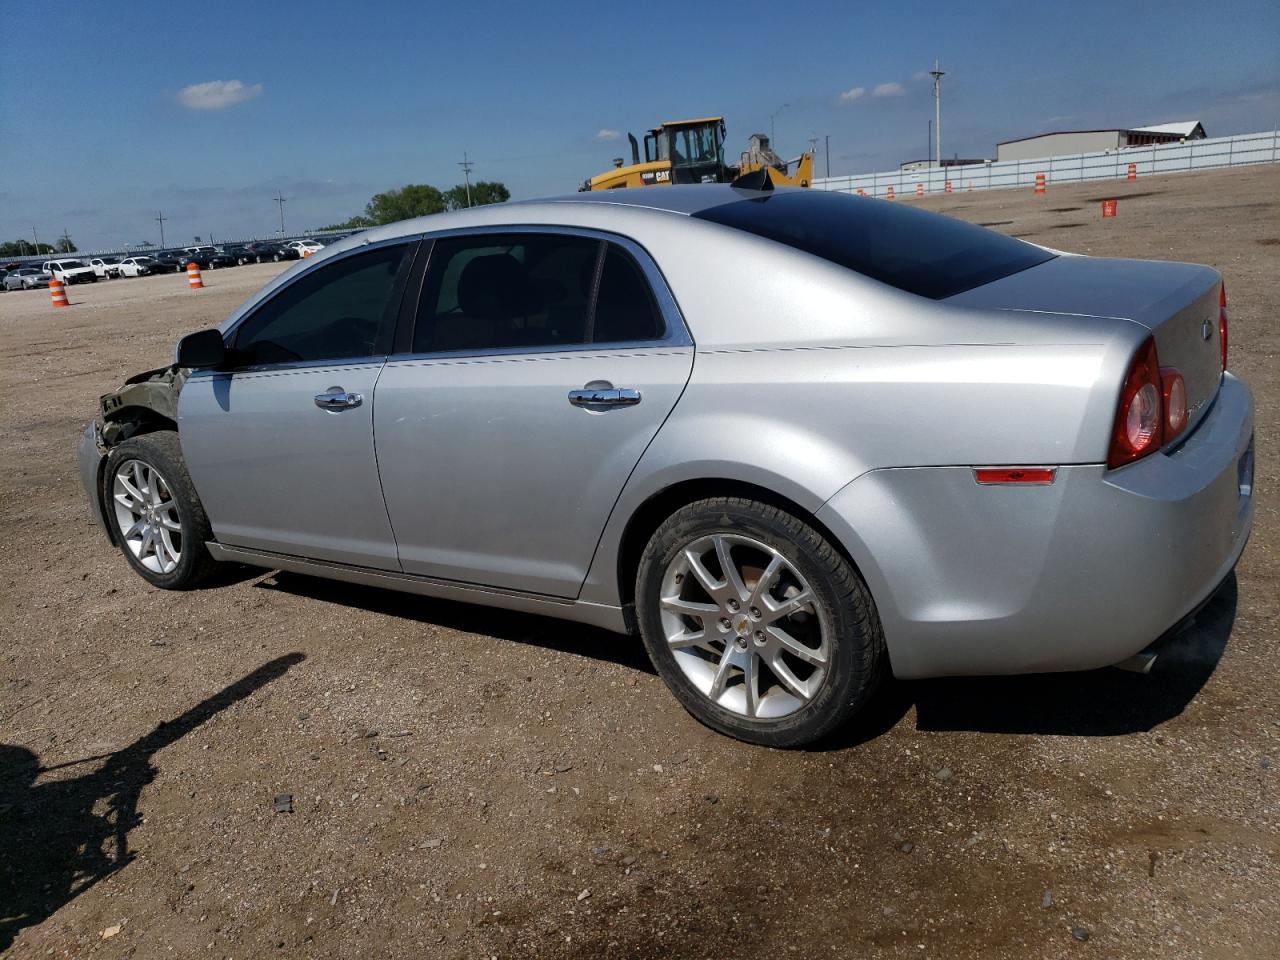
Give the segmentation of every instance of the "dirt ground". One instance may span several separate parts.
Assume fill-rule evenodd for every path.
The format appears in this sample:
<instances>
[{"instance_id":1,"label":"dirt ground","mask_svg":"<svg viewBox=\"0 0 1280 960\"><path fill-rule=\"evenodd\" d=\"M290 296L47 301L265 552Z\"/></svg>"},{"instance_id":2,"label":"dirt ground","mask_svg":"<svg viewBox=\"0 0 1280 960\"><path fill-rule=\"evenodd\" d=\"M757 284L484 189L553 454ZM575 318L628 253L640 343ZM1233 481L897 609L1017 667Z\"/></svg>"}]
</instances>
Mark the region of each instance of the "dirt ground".
<instances>
[{"instance_id":1,"label":"dirt ground","mask_svg":"<svg viewBox=\"0 0 1280 960\"><path fill-rule=\"evenodd\" d=\"M191 293L180 275L71 287L72 309L52 311L47 292L0 293L0 949L16 957L656 957L1231 958L1280 956L1280 700L1276 649L1280 608L1280 417L1280 165L1242 171L1066 186L929 198L920 204L1073 252L1207 262L1224 270L1231 300L1231 366L1257 394L1257 517L1236 581L1205 613L1180 649L1149 678L1108 670L1058 677L889 683L871 717L819 750L775 753L714 735L686 716L653 673L638 642L575 625L280 574L232 572L216 587L183 595L149 589L90 523L73 449L98 397L129 374L168 362L177 336L213 324L277 271L273 264L205 273L206 289ZM1100 219L1100 200L1120 197L1118 219ZM292 812L276 812L280 794L292 795Z\"/></svg>"}]
</instances>

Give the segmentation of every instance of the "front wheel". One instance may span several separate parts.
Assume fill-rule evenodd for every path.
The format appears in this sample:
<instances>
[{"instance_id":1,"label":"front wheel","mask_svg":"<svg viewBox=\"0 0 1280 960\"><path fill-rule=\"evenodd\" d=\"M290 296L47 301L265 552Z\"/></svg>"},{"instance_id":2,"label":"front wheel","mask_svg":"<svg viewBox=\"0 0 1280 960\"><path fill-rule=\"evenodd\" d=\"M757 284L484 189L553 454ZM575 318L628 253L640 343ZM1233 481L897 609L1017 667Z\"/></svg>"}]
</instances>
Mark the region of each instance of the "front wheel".
<instances>
[{"instance_id":1,"label":"front wheel","mask_svg":"<svg viewBox=\"0 0 1280 960\"><path fill-rule=\"evenodd\" d=\"M132 567L149 583L163 589L189 589L204 580L217 566L205 545L212 537L211 528L183 461L177 434L171 431L159 431L125 440L110 450L104 481L104 500L117 542Z\"/></svg>"},{"instance_id":2,"label":"front wheel","mask_svg":"<svg viewBox=\"0 0 1280 960\"><path fill-rule=\"evenodd\" d=\"M643 640L658 673L689 712L709 727L742 740L774 747L797 747L813 742L844 724L870 701L885 666L883 634L870 593L851 563L816 530L787 512L759 502L737 498L714 498L693 503L677 511L653 534L640 560L635 601Z\"/></svg>"}]
</instances>

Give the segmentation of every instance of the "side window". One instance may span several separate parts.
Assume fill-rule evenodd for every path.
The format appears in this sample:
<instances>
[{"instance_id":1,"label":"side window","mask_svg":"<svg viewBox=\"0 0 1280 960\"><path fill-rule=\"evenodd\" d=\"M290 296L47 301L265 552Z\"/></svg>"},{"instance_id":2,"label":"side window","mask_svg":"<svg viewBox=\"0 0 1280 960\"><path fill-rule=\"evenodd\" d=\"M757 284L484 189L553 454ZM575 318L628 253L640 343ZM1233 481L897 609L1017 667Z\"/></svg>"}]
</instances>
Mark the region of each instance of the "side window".
<instances>
[{"instance_id":1,"label":"side window","mask_svg":"<svg viewBox=\"0 0 1280 960\"><path fill-rule=\"evenodd\" d=\"M397 304L392 301L396 278L411 247L406 244L385 247L350 256L315 270L282 289L239 325L234 340L235 363L242 366L301 361L337 360L387 355Z\"/></svg>"},{"instance_id":2,"label":"side window","mask_svg":"<svg viewBox=\"0 0 1280 960\"><path fill-rule=\"evenodd\" d=\"M550 234L513 234L439 239L435 243L415 325L412 352L419 353L570 346L586 342L587 321L600 242L589 238Z\"/></svg>"},{"instance_id":3,"label":"side window","mask_svg":"<svg viewBox=\"0 0 1280 960\"><path fill-rule=\"evenodd\" d=\"M601 275L595 311L592 342L603 343L653 340L663 337L665 330L665 323L646 279L632 256L610 243Z\"/></svg>"}]
</instances>

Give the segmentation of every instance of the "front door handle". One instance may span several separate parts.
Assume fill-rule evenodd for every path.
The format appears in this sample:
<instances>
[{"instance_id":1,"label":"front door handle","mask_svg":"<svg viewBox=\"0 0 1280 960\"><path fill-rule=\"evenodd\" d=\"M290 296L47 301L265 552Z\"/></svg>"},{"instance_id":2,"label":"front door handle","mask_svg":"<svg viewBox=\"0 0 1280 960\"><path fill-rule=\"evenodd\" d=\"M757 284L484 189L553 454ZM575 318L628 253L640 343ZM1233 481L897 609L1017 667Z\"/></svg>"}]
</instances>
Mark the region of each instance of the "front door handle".
<instances>
[{"instance_id":1,"label":"front door handle","mask_svg":"<svg viewBox=\"0 0 1280 960\"><path fill-rule=\"evenodd\" d=\"M317 407L327 410L342 410L360 406L363 402L362 394L346 392L340 385L329 388L326 392L315 396L314 401Z\"/></svg>"},{"instance_id":2,"label":"front door handle","mask_svg":"<svg viewBox=\"0 0 1280 960\"><path fill-rule=\"evenodd\" d=\"M568 395L569 403L576 407L620 406L632 406L641 402L641 395L637 390L626 388L608 388L588 388L571 390Z\"/></svg>"}]
</instances>

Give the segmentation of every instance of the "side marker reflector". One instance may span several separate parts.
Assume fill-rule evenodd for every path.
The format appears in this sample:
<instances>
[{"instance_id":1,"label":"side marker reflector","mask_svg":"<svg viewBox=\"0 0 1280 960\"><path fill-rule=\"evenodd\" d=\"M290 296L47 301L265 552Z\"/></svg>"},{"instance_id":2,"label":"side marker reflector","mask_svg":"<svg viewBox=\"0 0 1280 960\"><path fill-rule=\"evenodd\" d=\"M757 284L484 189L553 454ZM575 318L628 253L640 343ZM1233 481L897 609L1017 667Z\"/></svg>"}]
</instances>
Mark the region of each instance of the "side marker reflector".
<instances>
[{"instance_id":1,"label":"side marker reflector","mask_svg":"<svg viewBox=\"0 0 1280 960\"><path fill-rule=\"evenodd\" d=\"M1022 484L1047 485L1054 481L1057 468L1027 467L1009 467L1005 468L974 468L975 481L979 484L986 485Z\"/></svg>"}]
</instances>

